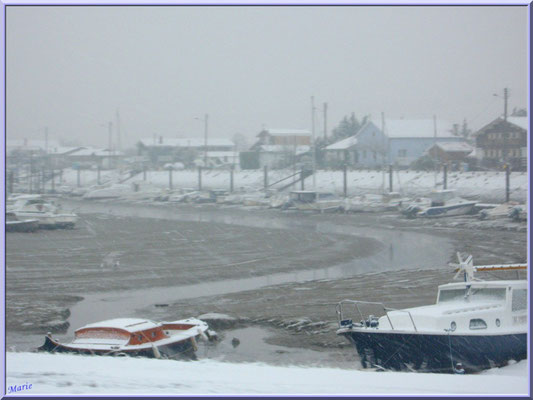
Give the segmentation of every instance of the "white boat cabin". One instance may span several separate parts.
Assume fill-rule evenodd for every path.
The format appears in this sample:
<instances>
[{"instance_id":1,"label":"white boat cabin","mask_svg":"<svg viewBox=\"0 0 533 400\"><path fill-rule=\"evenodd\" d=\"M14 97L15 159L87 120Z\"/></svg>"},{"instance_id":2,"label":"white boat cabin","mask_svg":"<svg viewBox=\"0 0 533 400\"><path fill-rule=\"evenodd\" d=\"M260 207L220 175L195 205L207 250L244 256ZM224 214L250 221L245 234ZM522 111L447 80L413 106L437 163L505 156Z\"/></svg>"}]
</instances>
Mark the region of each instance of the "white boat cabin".
<instances>
[{"instance_id":1,"label":"white boat cabin","mask_svg":"<svg viewBox=\"0 0 533 400\"><path fill-rule=\"evenodd\" d=\"M482 334L486 335L512 333L523 330L527 332L527 281L515 280L511 281L473 281L443 284L438 287L437 304L400 310L389 311L383 316L379 318L376 328L380 330L409 331L415 332L471 335Z\"/></svg>"}]
</instances>

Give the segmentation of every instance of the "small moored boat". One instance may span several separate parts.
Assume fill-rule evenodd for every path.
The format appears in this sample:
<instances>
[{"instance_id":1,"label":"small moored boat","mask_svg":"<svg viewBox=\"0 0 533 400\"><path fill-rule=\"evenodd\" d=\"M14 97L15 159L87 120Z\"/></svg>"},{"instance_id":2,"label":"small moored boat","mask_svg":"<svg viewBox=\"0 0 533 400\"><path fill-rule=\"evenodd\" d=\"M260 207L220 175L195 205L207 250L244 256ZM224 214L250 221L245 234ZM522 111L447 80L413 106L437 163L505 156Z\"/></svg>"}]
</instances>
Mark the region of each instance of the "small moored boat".
<instances>
[{"instance_id":1,"label":"small moored boat","mask_svg":"<svg viewBox=\"0 0 533 400\"><path fill-rule=\"evenodd\" d=\"M454 190L435 190L430 194L431 202L430 206L419 211L417 215L423 217L431 218L449 216L465 215L471 213L476 205L476 201L470 201L456 196Z\"/></svg>"},{"instance_id":2,"label":"small moored boat","mask_svg":"<svg viewBox=\"0 0 533 400\"><path fill-rule=\"evenodd\" d=\"M48 202L43 198L37 195L38 196L31 196L21 197L16 200L9 211L14 213L18 220L38 220L38 227L52 229L59 228L73 228L78 219L77 214L61 212L57 205Z\"/></svg>"},{"instance_id":3,"label":"small moored boat","mask_svg":"<svg viewBox=\"0 0 533 400\"><path fill-rule=\"evenodd\" d=\"M300 190L301 191L291 191L289 195L289 201L282 206L283 209L294 209L302 211L310 211L331 212L339 210L342 203L342 199L332 193Z\"/></svg>"},{"instance_id":4,"label":"small moored boat","mask_svg":"<svg viewBox=\"0 0 533 400\"><path fill-rule=\"evenodd\" d=\"M339 324L337 334L346 337L356 348L363 367L398 370L405 369L422 370L434 372L473 372L497 366L505 366L510 359L518 361L527 358L527 333L528 325L527 292L528 285L526 280L481 281L473 277L474 271L487 271L525 269L525 265L516 264L506 265L473 266L471 255L464 263L458 254L460 262L457 277L462 271L465 281L438 286L437 304L398 310L387 308L381 303L350 300L344 300L337 305ZM374 310L381 309L382 315L378 317L361 311L370 307ZM350 318L351 314L361 318L359 323Z\"/></svg>"},{"instance_id":5,"label":"small moored boat","mask_svg":"<svg viewBox=\"0 0 533 400\"><path fill-rule=\"evenodd\" d=\"M23 220L19 220L14 212L6 212L6 219L5 226L6 232L33 232L39 229L39 222L37 219Z\"/></svg>"},{"instance_id":6,"label":"small moored boat","mask_svg":"<svg viewBox=\"0 0 533 400\"><path fill-rule=\"evenodd\" d=\"M62 352L93 355L132 356L138 356L152 358L187 358L194 359L197 348L196 340L200 338L211 340L216 339L216 333L210 330L206 322L193 318L169 322L155 322L150 320L134 318L119 318L86 325L76 330L74 340L67 344L61 343L49 334L45 337L45 343L37 350L52 352Z\"/></svg>"}]
</instances>

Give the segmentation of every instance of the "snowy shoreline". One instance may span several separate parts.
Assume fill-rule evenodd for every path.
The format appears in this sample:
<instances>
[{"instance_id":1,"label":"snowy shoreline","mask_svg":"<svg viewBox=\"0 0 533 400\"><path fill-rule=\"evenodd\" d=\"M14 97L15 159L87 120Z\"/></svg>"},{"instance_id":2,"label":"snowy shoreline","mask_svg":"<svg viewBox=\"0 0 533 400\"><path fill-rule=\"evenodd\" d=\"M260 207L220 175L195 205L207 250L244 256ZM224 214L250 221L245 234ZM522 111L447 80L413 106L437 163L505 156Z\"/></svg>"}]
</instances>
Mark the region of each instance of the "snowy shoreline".
<instances>
[{"instance_id":1,"label":"snowy shoreline","mask_svg":"<svg viewBox=\"0 0 533 400\"><path fill-rule=\"evenodd\" d=\"M408 394L443 395L463 394L472 395L526 395L529 389L527 360L498 369L494 369L475 375L456 375L421 373L358 371L329 368L280 367L256 363L227 363L211 360L192 362L148 359L30 353L8 353L6 354L7 372L6 392L18 385L32 385L30 389L16 392L21 395L54 394L156 394L180 395L195 394L256 394L314 394L377 395Z\"/></svg>"},{"instance_id":2,"label":"snowy shoreline","mask_svg":"<svg viewBox=\"0 0 533 400\"><path fill-rule=\"evenodd\" d=\"M447 178L447 188L456 190L457 195L486 202L505 202L505 171L472 171L470 172L449 172ZM169 171L146 171L146 179L142 172L130 177L126 175L120 175L118 170L101 171L101 180L109 196L134 196L134 183L140 192L159 192L169 189ZM443 173L403 170L393 172L393 190L401 193L406 196L426 196L433 188L443 188ZM389 190L389 174L383 171L371 170L355 170L347 172L347 190L348 196L358 195L366 193L378 193ZM243 170L234 172L234 191L262 190L264 186L264 172L260 170ZM318 170L316 174L316 190L343 194L343 171ZM219 189L230 190L230 170L203 170L202 175L202 189ZM510 176L510 197L511 201L526 202L529 182L527 172L512 172ZM179 170L172 172L172 188L198 188L198 170ZM84 191L93 190L97 182L97 171L83 169L80 173L80 189ZM291 180L274 185L277 181L294 173L294 170L273 170L268 172L268 181L275 189ZM76 170L68 169L62 173L62 184L73 188L77 187L78 174ZM305 181L305 188L310 189L313 185L313 177L308 177ZM285 190L299 190L302 185L297 182L293 187Z\"/></svg>"}]
</instances>

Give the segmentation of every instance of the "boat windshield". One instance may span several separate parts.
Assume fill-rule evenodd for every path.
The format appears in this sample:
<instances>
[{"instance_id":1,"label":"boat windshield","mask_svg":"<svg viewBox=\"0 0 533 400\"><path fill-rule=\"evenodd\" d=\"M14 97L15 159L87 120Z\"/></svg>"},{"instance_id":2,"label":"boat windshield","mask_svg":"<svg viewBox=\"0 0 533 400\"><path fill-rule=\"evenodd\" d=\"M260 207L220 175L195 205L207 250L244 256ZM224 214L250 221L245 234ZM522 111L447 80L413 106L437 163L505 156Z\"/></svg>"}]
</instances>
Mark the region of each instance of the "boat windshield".
<instances>
[{"instance_id":1,"label":"boat windshield","mask_svg":"<svg viewBox=\"0 0 533 400\"><path fill-rule=\"evenodd\" d=\"M468 294L468 296L464 296L467 294L467 288L463 289L449 289L441 290L438 299L438 303L463 301L476 302L498 301L499 302L505 301L506 295L506 288L472 288Z\"/></svg>"}]
</instances>

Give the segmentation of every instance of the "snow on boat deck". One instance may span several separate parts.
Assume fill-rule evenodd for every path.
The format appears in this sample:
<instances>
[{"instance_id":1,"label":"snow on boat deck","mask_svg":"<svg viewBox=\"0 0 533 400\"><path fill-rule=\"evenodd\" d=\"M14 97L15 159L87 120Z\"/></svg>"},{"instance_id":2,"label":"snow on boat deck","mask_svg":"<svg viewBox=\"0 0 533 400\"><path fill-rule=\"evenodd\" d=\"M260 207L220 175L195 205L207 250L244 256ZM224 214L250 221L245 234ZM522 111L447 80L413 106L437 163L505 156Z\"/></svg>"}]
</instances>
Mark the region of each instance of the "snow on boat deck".
<instances>
[{"instance_id":1,"label":"snow on boat deck","mask_svg":"<svg viewBox=\"0 0 533 400\"><path fill-rule=\"evenodd\" d=\"M121 329L125 330L129 332L137 332L143 330L155 328L161 325L150 320L135 318L118 318L99 322L88 324L78 329L78 330L90 328L110 328Z\"/></svg>"}]
</instances>

